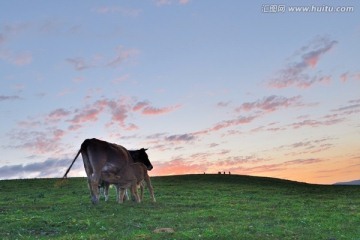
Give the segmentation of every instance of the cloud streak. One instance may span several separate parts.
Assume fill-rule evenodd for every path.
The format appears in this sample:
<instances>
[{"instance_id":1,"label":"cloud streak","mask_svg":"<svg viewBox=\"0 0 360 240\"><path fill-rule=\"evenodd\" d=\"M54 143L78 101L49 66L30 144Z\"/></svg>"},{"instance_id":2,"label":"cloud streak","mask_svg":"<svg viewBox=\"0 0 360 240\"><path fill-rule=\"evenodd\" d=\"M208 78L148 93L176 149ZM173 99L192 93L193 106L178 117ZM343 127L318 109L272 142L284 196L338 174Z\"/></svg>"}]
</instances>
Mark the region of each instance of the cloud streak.
<instances>
[{"instance_id":1,"label":"cloud streak","mask_svg":"<svg viewBox=\"0 0 360 240\"><path fill-rule=\"evenodd\" d=\"M342 122L345 121L345 118L334 118L336 119L322 120L315 120L309 119L298 122L292 123L290 126L295 129L306 127L316 127L329 126L337 124Z\"/></svg>"},{"instance_id":2,"label":"cloud streak","mask_svg":"<svg viewBox=\"0 0 360 240\"><path fill-rule=\"evenodd\" d=\"M158 6L170 5L176 3L180 5L185 5L190 3L190 0L154 0L155 4Z\"/></svg>"},{"instance_id":3,"label":"cloud streak","mask_svg":"<svg viewBox=\"0 0 360 240\"><path fill-rule=\"evenodd\" d=\"M97 7L93 9L93 12L95 12L99 14L120 14L121 16L128 17L135 17L139 16L142 11L141 9L126 8L117 6L100 6L102 7Z\"/></svg>"},{"instance_id":4,"label":"cloud streak","mask_svg":"<svg viewBox=\"0 0 360 240\"><path fill-rule=\"evenodd\" d=\"M278 89L292 87L303 88L307 88L311 86L316 83L326 83L332 80L330 76L322 76L318 74L310 75L309 71L315 69L319 62L322 57L331 50L339 43L326 37L322 37L316 39L312 41L307 45L298 50L295 56L299 56L300 54L300 59L291 62L284 68L278 71L275 77L272 78L268 83L268 87Z\"/></svg>"},{"instance_id":5,"label":"cloud streak","mask_svg":"<svg viewBox=\"0 0 360 240\"><path fill-rule=\"evenodd\" d=\"M158 115L168 113L176 110L182 106L178 104L179 105L170 106L168 107L158 108L151 106L149 102L147 101L140 101L135 104L135 106L133 106L132 110L135 111L141 112L144 115Z\"/></svg>"},{"instance_id":6,"label":"cloud streak","mask_svg":"<svg viewBox=\"0 0 360 240\"><path fill-rule=\"evenodd\" d=\"M134 48L124 48L126 47L119 45L114 52L115 52L115 56L109 57L104 56L101 54L97 54L92 57L93 58L87 59L86 59L82 57L71 57L64 59L77 71L82 71L87 69L96 68L102 68L106 67L117 68L128 62L139 54L139 50L138 50Z\"/></svg>"},{"instance_id":7,"label":"cloud streak","mask_svg":"<svg viewBox=\"0 0 360 240\"><path fill-rule=\"evenodd\" d=\"M264 97L263 99L252 102L247 102L242 104L240 107L236 108L237 113L238 112L247 112L255 110L258 110L266 112L273 112L279 110L283 108L294 107L303 106L303 104L299 101L301 100L301 96L297 96L289 98L284 97L280 96L272 95L273 96Z\"/></svg>"},{"instance_id":8,"label":"cloud streak","mask_svg":"<svg viewBox=\"0 0 360 240\"><path fill-rule=\"evenodd\" d=\"M60 178L70 164L72 159L47 159L46 161L26 164L8 165L0 167L0 179L38 178L42 178L55 177ZM74 165L71 172L73 173L75 172L79 173L84 171L82 165L79 160L79 163L75 164Z\"/></svg>"},{"instance_id":9,"label":"cloud streak","mask_svg":"<svg viewBox=\"0 0 360 240\"><path fill-rule=\"evenodd\" d=\"M14 65L21 66L27 65L31 63L33 59L32 54L28 52L16 53L12 52L8 50L1 50L0 48L0 59Z\"/></svg>"},{"instance_id":10,"label":"cloud streak","mask_svg":"<svg viewBox=\"0 0 360 240\"><path fill-rule=\"evenodd\" d=\"M82 58L78 57L74 57L76 58L67 58L66 61L71 65L72 65L75 70L80 71L90 68L96 65L93 64L88 62Z\"/></svg>"},{"instance_id":11,"label":"cloud streak","mask_svg":"<svg viewBox=\"0 0 360 240\"><path fill-rule=\"evenodd\" d=\"M5 101L9 101L18 100L22 99L18 96L14 95L8 96L10 95L0 95L0 102Z\"/></svg>"}]
</instances>

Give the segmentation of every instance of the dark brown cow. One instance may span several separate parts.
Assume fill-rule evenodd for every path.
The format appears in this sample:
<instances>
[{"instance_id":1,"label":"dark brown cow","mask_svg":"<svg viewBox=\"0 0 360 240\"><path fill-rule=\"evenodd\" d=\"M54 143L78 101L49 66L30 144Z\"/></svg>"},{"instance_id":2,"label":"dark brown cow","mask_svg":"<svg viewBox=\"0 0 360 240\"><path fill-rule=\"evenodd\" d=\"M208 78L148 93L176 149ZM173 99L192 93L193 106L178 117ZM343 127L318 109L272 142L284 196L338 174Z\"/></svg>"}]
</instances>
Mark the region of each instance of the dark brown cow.
<instances>
[{"instance_id":1,"label":"dark brown cow","mask_svg":"<svg viewBox=\"0 0 360 240\"><path fill-rule=\"evenodd\" d=\"M119 145L110 143L92 138L94 139L87 139L83 142L79 151L64 176L65 179L72 166L79 155L81 153L83 160L91 196L91 200L95 205L99 200L99 182L102 180L111 184L116 184L120 189L130 188L133 196L137 202L141 202L137 192L137 178L133 168L134 162L129 152L123 147ZM144 164L149 171L153 168L147 157L148 162ZM146 154L145 150L142 152Z\"/></svg>"}]
</instances>

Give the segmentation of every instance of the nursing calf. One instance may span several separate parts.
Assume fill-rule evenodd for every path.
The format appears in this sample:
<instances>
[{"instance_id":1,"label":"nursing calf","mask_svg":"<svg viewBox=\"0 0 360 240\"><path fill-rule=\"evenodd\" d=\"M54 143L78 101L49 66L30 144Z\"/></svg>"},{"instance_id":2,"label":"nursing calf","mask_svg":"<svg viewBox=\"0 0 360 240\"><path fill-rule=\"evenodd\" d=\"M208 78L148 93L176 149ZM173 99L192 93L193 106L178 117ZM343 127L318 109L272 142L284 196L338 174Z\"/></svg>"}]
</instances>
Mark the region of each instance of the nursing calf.
<instances>
[{"instance_id":1,"label":"nursing calf","mask_svg":"<svg viewBox=\"0 0 360 240\"><path fill-rule=\"evenodd\" d=\"M128 188L132 189L136 189L135 193L131 192L134 197L136 202L139 202L143 200L143 191L144 185L143 187L143 182L145 182L150 194L150 196L153 202L157 202L154 196L154 193L150 178L146 167L143 163L138 163L131 164L131 167L136 178L136 186L129 184L121 185L123 184L115 184L117 189L117 200L119 203L123 203L124 197L126 193L126 189ZM141 193L140 198L137 191L138 187L139 189L140 187Z\"/></svg>"}]
</instances>

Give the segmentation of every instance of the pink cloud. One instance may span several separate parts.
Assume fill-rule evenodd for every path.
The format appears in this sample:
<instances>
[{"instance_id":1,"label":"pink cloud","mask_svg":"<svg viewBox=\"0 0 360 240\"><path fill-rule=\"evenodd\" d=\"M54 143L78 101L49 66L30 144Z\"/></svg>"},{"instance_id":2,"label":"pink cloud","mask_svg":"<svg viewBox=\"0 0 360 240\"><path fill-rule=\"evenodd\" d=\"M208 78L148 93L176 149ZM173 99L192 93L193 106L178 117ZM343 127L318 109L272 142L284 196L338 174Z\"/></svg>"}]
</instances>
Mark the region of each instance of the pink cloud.
<instances>
[{"instance_id":1,"label":"pink cloud","mask_svg":"<svg viewBox=\"0 0 360 240\"><path fill-rule=\"evenodd\" d=\"M74 124L78 124L88 122L93 122L97 121L98 117L101 112L101 110L95 109L90 109L86 110L81 110L81 112L75 115L72 120L69 121Z\"/></svg>"},{"instance_id":2,"label":"pink cloud","mask_svg":"<svg viewBox=\"0 0 360 240\"><path fill-rule=\"evenodd\" d=\"M12 65L22 66L30 64L32 61L32 54L28 53L14 53L7 50L0 50L0 59L9 63L14 64Z\"/></svg>"},{"instance_id":3,"label":"pink cloud","mask_svg":"<svg viewBox=\"0 0 360 240\"><path fill-rule=\"evenodd\" d=\"M355 80L360 81L360 73L356 73L355 75L354 73L354 78Z\"/></svg>"},{"instance_id":4,"label":"pink cloud","mask_svg":"<svg viewBox=\"0 0 360 240\"><path fill-rule=\"evenodd\" d=\"M101 14L119 14L126 17L135 17L139 15L142 11L143 10L137 9L127 8L115 6L101 6L103 7L98 7L93 9L94 12Z\"/></svg>"},{"instance_id":5,"label":"pink cloud","mask_svg":"<svg viewBox=\"0 0 360 240\"><path fill-rule=\"evenodd\" d=\"M191 2L189 1L191 0L154 0L154 1L158 6L169 5L176 3L181 5L185 5Z\"/></svg>"},{"instance_id":6,"label":"pink cloud","mask_svg":"<svg viewBox=\"0 0 360 240\"><path fill-rule=\"evenodd\" d=\"M279 163L269 164L262 164L255 166L246 166L246 167L242 165L238 166L234 165L233 166L229 165L227 170L225 171L230 171L236 173L247 174L251 175L258 174L264 174L268 175L271 172L280 172L289 169L298 167L304 165L309 165L318 163L323 161L322 159L314 158L310 158L308 159L299 159L291 160Z\"/></svg>"},{"instance_id":7,"label":"pink cloud","mask_svg":"<svg viewBox=\"0 0 360 240\"><path fill-rule=\"evenodd\" d=\"M124 82L129 79L130 75L128 74L124 74L126 75L120 76L112 80L112 83L117 84Z\"/></svg>"},{"instance_id":8,"label":"pink cloud","mask_svg":"<svg viewBox=\"0 0 360 240\"><path fill-rule=\"evenodd\" d=\"M168 113L173 111L181 107L181 105L170 106L168 107L158 108L151 106L149 102L147 101L140 101L135 104L132 109L134 111L141 111L142 114L147 115L158 115Z\"/></svg>"},{"instance_id":9,"label":"pink cloud","mask_svg":"<svg viewBox=\"0 0 360 240\"><path fill-rule=\"evenodd\" d=\"M114 51L116 56L112 57L105 57L101 54L95 54L92 58L88 59L85 59L81 57L70 57L66 59L67 62L73 66L75 70L80 71L91 68L107 67L111 67L115 68L119 66L128 61L139 54L139 50L132 48L126 48L122 46L120 46Z\"/></svg>"},{"instance_id":10,"label":"pink cloud","mask_svg":"<svg viewBox=\"0 0 360 240\"><path fill-rule=\"evenodd\" d=\"M157 108L149 106L145 107L142 112L142 114L147 115L156 115L168 113L173 111L181 107L181 105L177 105L168 107L161 108Z\"/></svg>"},{"instance_id":11,"label":"pink cloud","mask_svg":"<svg viewBox=\"0 0 360 240\"><path fill-rule=\"evenodd\" d=\"M236 108L236 111L240 112L243 111L261 110L267 112L272 112L278 110L282 108L287 108L293 106L300 106L304 105L300 102L301 96L297 96L289 98L273 95L272 96L264 97L263 99L252 102L243 103L240 107Z\"/></svg>"},{"instance_id":12,"label":"pink cloud","mask_svg":"<svg viewBox=\"0 0 360 240\"><path fill-rule=\"evenodd\" d=\"M59 140L65 135L65 131L64 131L60 129L55 129L53 132L54 139Z\"/></svg>"},{"instance_id":13,"label":"pink cloud","mask_svg":"<svg viewBox=\"0 0 360 240\"><path fill-rule=\"evenodd\" d=\"M16 65L21 66L30 64L32 61L32 55L29 53L24 53L17 55L12 58L11 61Z\"/></svg>"},{"instance_id":14,"label":"pink cloud","mask_svg":"<svg viewBox=\"0 0 360 240\"><path fill-rule=\"evenodd\" d=\"M66 61L72 65L75 69L75 70L79 71L93 67L94 66L90 63L86 62L87 61L81 58L77 57L78 58L67 58Z\"/></svg>"},{"instance_id":15,"label":"pink cloud","mask_svg":"<svg viewBox=\"0 0 360 240\"><path fill-rule=\"evenodd\" d=\"M187 161L184 159L180 157L179 157L163 163L155 162L153 163L154 167L154 168L151 172L151 174L158 175L170 175L198 173L203 172L206 170L206 166L203 164L199 164Z\"/></svg>"},{"instance_id":16,"label":"pink cloud","mask_svg":"<svg viewBox=\"0 0 360 240\"><path fill-rule=\"evenodd\" d=\"M337 119L321 120L306 120L299 122L294 123L289 126L294 127L292 128L296 129L304 127L313 127L328 126L337 124L342 122L346 119L342 118L335 118Z\"/></svg>"},{"instance_id":17,"label":"pink cloud","mask_svg":"<svg viewBox=\"0 0 360 240\"><path fill-rule=\"evenodd\" d=\"M337 41L330 41L327 39L322 39L321 42L321 46L314 50L304 54L305 55L302 55L303 62L307 64L306 65L310 67L315 68L318 62L320 57L332 49L335 44L337 44Z\"/></svg>"},{"instance_id":18,"label":"pink cloud","mask_svg":"<svg viewBox=\"0 0 360 240\"><path fill-rule=\"evenodd\" d=\"M349 78L349 74L350 73L346 72L344 73L340 76L340 80L343 82L347 82Z\"/></svg>"},{"instance_id":19,"label":"pink cloud","mask_svg":"<svg viewBox=\"0 0 360 240\"><path fill-rule=\"evenodd\" d=\"M37 127L42 125L42 122L37 120L24 120L19 122L18 121L18 126L25 128L32 128Z\"/></svg>"},{"instance_id":20,"label":"pink cloud","mask_svg":"<svg viewBox=\"0 0 360 240\"><path fill-rule=\"evenodd\" d=\"M355 99L357 100L352 100L348 101L348 104L339 108L331 110L332 112L336 112L334 113L336 114L328 115L329 117L334 116L334 117L341 116L348 116L353 114L357 114L360 113L360 99Z\"/></svg>"},{"instance_id":21,"label":"pink cloud","mask_svg":"<svg viewBox=\"0 0 360 240\"><path fill-rule=\"evenodd\" d=\"M60 129L54 128L56 129L46 129L45 131L27 130L29 129L23 130L17 130L11 133L11 138L19 143L17 145L9 146L15 148L24 148L28 150L34 154L41 154L57 152L64 150L60 143L63 138L66 134L66 132Z\"/></svg>"},{"instance_id":22,"label":"pink cloud","mask_svg":"<svg viewBox=\"0 0 360 240\"><path fill-rule=\"evenodd\" d=\"M84 77L77 77L73 79L73 82L79 83L84 81L85 80Z\"/></svg>"},{"instance_id":23,"label":"pink cloud","mask_svg":"<svg viewBox=\"0 0 360 240\"><path fill-rule=\"evenodd\" d=\"M356 81L360 80L360 73L354 73L348 72L344 72L344 73L339 76L341 77L339 77L341 82L345 83L349 81L350 80L358 80Z\"/></svg>"},{"instance_id":24,"label":"pink cloud","mask_svg":"<svg viewBox=\"0 0 360 240\"><path fill-rule=\"evenodd\" d=\"M254 115L252 116L241 116L235 119L225 120L217 123L212 126L212 127L197 131L191 133L192 135L197 136L205 135L228 128L233 127L235 127L239 125L243 125L251 123L254 120L260 116ZM234 134L241 134L239 133L241 132L237 131L230 130L228 134L229 135L236 133Z\"/></svg>"},{"instance_id":25,"label":"pink cloud","mask_svg":"<svg viewBox=\"0 0 360 240\"><path fill-rule=\"evenodd\" d=\"M284 68L279 71L276 76L269 81L267 85L271 88L286 88L292 86L300 88L307 88L311 86L316 83L328 81L332 78L328 76L324 77L317 74L310 76L309 70L315 68L318 64L320 59L335 46L339 42L323 37L312 41L306 46L297 51L296 55L300 55L300 60L291 62Z\"/></svg>"},{"instance_id":26,"label":"pink cloud","mask_svg":"<svg viewBox=\"0 0 360 240\"><path fill-rule=\"evenodd\" d=\"M8 96L10 95L0 95L0 101L10 101L22 99L18 96L14 95Z\"/></svg>"},{"instance_id":27,"label":"pink cloud","mask_svg":"<svg viewBox=\"0 0 360 240\"><path fill-rule=\"evenodd\" d=\"M132 123L128 124L125 128L125 130L130 131L134 131L139 129L140 128L136 125Z\"/></svg>"},{"instance_id":28,"label":"pink cloud","mask_svg":"<svg viewBox=\"0 0 360 240\"><path fill-rule=\"evenodd\" d=\"M147 101L139 101L141 102L137 102L133 108L132 110L135 111L139 111L144 108L148 106L149 106L150 103Z\"/></svg>"},{"instance_id":29,"label":"pink cloud","mask_svg":"<svg viewBox=\"0 0 360 240\"><path fill-rule=\"evenodd\" d=\"M323 160L316 158L310 158L308 159L300 159L292 160L284 162L284 164L297 165L305 165L317 163L322 162Z\"/></svg>"},{"instance_id":30,"label":"pink cloud","mask_svg":"<svg viewBox=\"0 0 360 240\"><path fill-rule=\"evenodd\" d=\"M76 131L80 129L81 127L82 129L82 125L78 124L73 124L69 126L68 129L70 131Z\"/></svg>"},{"instance_id":31,"label":"pink cloud","mask_svg":"<svg viewBox=\"0 0 360 240\"><path fill-rule=\"evenodd\" d=\"M64 118L69 116L71 112L66 110L62 108L58 108L60 109L57 109L53 111L49 114L48 113L47 120L50 121L58 121Z\"/></svg>"},{"instance_id":32,"label":"pink cloud","mask_svg":"<svg viewBox=\"0 0 360 240\"><path fill-rule=\"evenodd\" d=\"M172 1L170 0L155 0L156 5L160 6L163 5L167 5L171 4Z\"/></svg>"},{"instance_id":33,"label":"pink cloud","mask_svg":"<svg viewBox=\"0 0 360 240\"><path fill-rule=\"evenodd\" d=\"M184 4L182 5L187 4L191 1L189 0L178 0L179 4Z\"/></svg>"},{"instance_id":34,"label":"pink cloud","mask_svg":"<svg viewBox=\"0 0 360 240\"><path fill-rule=\"evenodd\" d=\"M114 121L118 123L122 126L125 126L125 121L128 116L128 111L125 106L117 106L112 109L112 121Z\"/></svg>"},{"instance_id":35,"label":"pink cloud","mask_svg":"<svg viewBox=\"0 0 360 240\"><path fill-rule=\"evenodd\" d=\"M229 120L223 121L219 123L215 124L216 125L209 129L209 131L218 131L225 128L229 128L229 127L241 125L251 123L255 118L256 120L257 116L248 116L246 117L240 117L236 119Z\"/></svg>"},{"instance_id":36,"label":"pink cloud","mask_svg":"<svg viewBox=\"0 0 360 240\"><path fill-rule=\"evenodd\" d=\"M217 105L219 107L225 107L229 106L230 102L218 102Z\"/></svg>"},{"instance_id":37,"label":"pink cloud","mask_svg":"<svg viewBox=\"0 0 360 240\"><path fill-rule=\"evenodd\" d=\"M139 54L139 50L135 49L127 49L122 46L117 47L116 56L109 60L107 64L106 65L110 67L117 67L135 56Z\"/></svg>"},{"instance_id":38,"label":"pink cloud","mask_svg":"<svg viewBox=\"0 0 360 240\"><path fill-rule=\"evenodd\" d=\"M195 136L191 134L182 134L178 135L172 135L165 137L166 142L167 141L174 142L187 142L195 140Z\"/></svg>"},{"instance_id":39,"label":"pink cloud","mask_svg":"<svg viewBox=\"0 0 360 240\"><path fill-rule=\"evenodd\" d=\"M333 144L329 142L329 141L333 140L330 138L322 138L324 139L310 140L306 140L298 142L293 143L288 145L283 145L275 149L277 151L282 150L284 150L289 151L285 154L286 156L291 155L291 156L298 155L308 154L310 153L312 154L324 151L329 149L334 146Z\"/></svg>"},{"instance_id":40,"label":"pink cloud","mask_svg":"<svg viewBox=\"0 0 360 240\"><path fill-rule=\"evenodd\" d=\"M0 33L0 46L3 45L6 41L6 36L5 38L4 34Z\"/></svg>"},{"instance_id":41,"label":"pink cloud","mask_svg":"<svg viewBox=\"0 0 360 240\"><path fill-rule=\"evenodd\" d=\"M211 143L210 145L209 143L209 148L214 148L220 145L221 144L215 143Z\"/></svg>"}]
</instances>

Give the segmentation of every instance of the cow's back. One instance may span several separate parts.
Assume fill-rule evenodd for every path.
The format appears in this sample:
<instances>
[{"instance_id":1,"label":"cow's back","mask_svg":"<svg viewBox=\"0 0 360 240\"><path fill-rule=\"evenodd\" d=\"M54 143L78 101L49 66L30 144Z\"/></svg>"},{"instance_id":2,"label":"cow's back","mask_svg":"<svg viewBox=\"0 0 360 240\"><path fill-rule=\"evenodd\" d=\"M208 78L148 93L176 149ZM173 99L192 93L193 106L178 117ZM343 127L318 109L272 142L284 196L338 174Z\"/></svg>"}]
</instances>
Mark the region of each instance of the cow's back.
<instances>
[{"instance_id":1,"label":"cow's back","mask_svg":"<svg viewBox=\"0 0 360 240\"><path fill-rule=\"evenodd\" d=\"M100 174L105 181L109 180L109 182L117 182L121 178L127 179L133 175L131 168L129 172L129 165L133 163L133 161L129 153L124 147L93 138L94 139L86 139L83 143L81 147L83 156L88 158L94 173Z\"/></svg>"}]
</instances>

